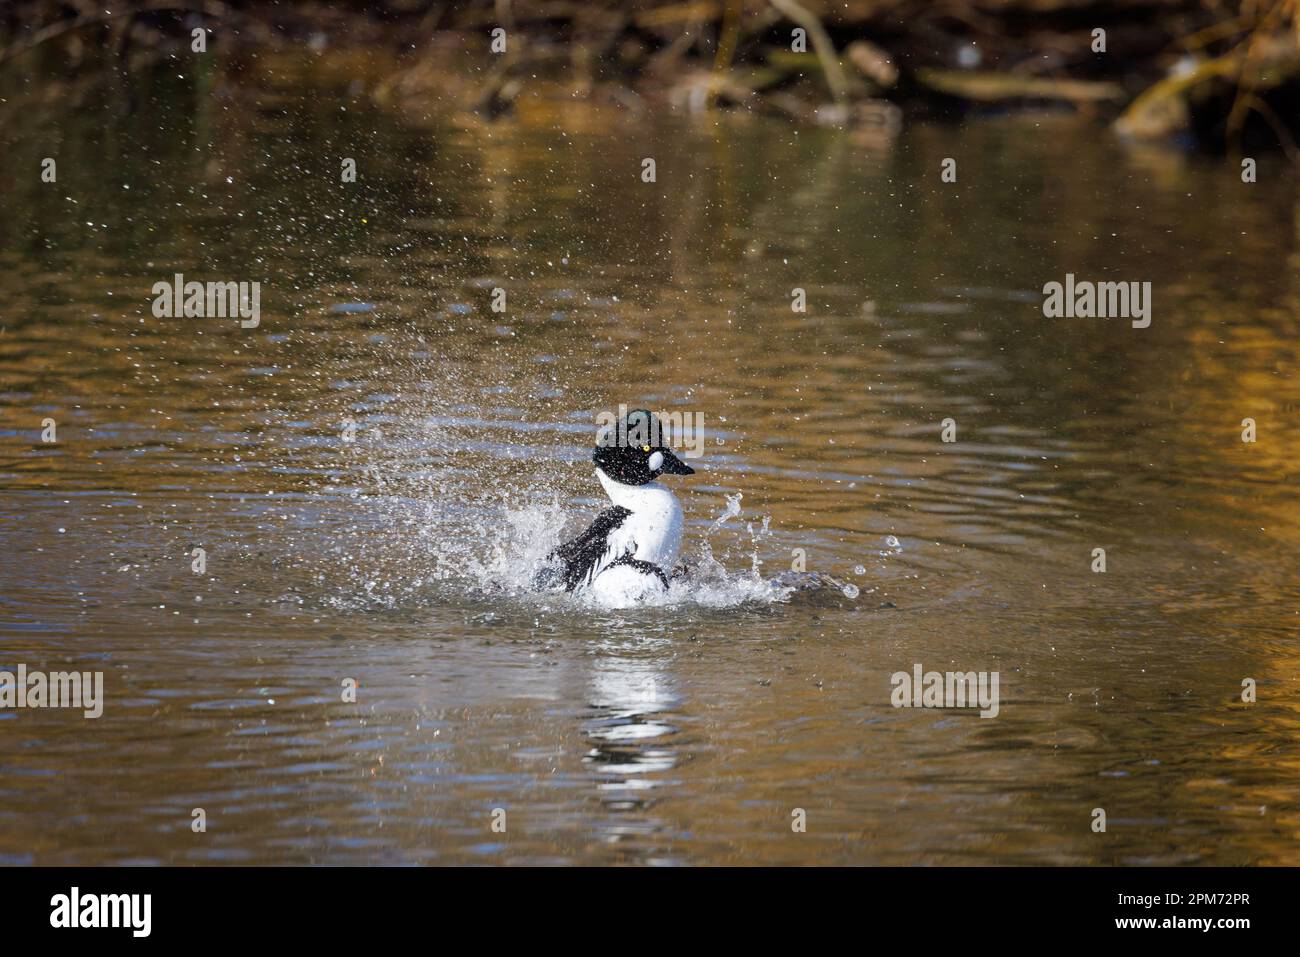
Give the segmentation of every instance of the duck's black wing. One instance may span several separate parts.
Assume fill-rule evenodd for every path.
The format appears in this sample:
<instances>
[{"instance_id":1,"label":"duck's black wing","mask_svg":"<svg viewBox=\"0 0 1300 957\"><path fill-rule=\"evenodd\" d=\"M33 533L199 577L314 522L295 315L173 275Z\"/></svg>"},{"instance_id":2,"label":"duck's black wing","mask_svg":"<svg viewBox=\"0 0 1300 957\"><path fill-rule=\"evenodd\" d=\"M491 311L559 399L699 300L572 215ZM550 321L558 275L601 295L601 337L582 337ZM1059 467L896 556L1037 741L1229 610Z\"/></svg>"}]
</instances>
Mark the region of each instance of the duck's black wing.
<instances>
[{"instance_id":1,"label":"duck's black wing","mask_svg":"<svg viewBox=\"0 0 1300 957\"><path fill-rule=\"evenodd\" d=\"M549 558L562 564L559 574L566 591L572 591L580 585L590 583L600 571L616 560L635 550L635 544L618 532L632 512L620 506L612 506L600 514L588 529L578 536L555 549Z\"/></svg>"}]
</instances>

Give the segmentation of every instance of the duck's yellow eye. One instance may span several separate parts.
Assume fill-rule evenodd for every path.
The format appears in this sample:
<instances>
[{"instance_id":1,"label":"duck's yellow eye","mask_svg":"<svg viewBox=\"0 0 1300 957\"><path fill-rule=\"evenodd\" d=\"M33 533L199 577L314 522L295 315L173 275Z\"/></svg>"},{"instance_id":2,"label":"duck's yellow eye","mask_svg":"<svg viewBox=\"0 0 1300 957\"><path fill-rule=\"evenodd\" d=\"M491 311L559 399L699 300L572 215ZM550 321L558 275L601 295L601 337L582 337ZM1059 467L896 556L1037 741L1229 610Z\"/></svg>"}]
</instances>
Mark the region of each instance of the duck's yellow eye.
<instances>
[{"instance_id":1,"label":"duck's yellow eye","mask_svg":"<svg viewBox=\"0 0 1300 957\"><path fill-rule=\"evenodd\" d=\"M651 451L650 446L646 445L645 445L643 446L642 447L642 451L647 453Z\"/></svg>"}]
</instances>

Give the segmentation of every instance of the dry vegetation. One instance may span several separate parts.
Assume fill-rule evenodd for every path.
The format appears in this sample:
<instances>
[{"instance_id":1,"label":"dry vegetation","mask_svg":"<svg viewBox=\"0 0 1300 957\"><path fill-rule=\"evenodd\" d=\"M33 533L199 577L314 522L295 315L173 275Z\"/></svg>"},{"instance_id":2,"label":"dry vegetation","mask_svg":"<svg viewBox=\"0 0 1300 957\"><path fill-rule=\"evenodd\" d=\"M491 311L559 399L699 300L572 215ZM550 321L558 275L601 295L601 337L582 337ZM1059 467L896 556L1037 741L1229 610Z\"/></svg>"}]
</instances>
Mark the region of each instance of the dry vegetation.
<instances>
[{"instance_id":1,"label":"dry vegetation","mask_svg":"<svg viewBox=\"0 0 1300 957\"><path fill-rule=\"evenodd\" d=\"M1050 106L1085 111L1115 124L1120 133L1137 138L1183 137L1214 150L1270 145L1300 156L1300 0L1129 0L844 0L684 0L677 2L610 0L482 0L454 3L413 0L360 0L292 4L255 0L127 0L109 5L91 0L13 0L0 15L0 83L46 70L60 76L117 62L125 68L185 49L192 28L212 27L213 50L233 54L264 46L388 48L395 65L369 85L375 98L390 103L439 101L495 118L509 113L519 96L543 84L559 84L567 94L609 99L636 110L667 106L685 110L752 109L807 122L896 127L903 115L959 116L971 110ZM491 30L507 30L507 50L495 56L488 48ZM803 31L806 49L792 49L795 29ZM1105 51L1097 50L1098 29L1105 31Z\"/></svg>"}]
</instances>

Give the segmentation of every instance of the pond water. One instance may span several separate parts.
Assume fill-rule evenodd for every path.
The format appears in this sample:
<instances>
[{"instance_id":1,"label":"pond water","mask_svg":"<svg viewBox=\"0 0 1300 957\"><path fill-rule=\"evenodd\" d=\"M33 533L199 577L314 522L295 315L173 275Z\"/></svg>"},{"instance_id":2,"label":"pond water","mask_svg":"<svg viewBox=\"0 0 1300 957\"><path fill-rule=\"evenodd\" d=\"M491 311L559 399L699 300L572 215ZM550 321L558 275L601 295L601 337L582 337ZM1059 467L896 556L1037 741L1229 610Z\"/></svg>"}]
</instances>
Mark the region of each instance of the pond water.
<instances>
[{"instance_id":1,"label":"pond water","mask_svg":"<svg viewBox=\"0 0 1300 957\"><path fill-rule=\"evenodd\" d=\"M905 128L896 142L742 116L693 119L537 98L499 124L379 107L313 64L254 60L238 76L164 69L76 97L9 88L0 110L0 668L103 671L105 713L0 709L0 863L1300 864L1300 591L1297 587L1300 229L1295 173L1264 157L1253 185L1228 161L1125 148L1092 121L1036 114ZM590 463L597 413L623 404L702 415L704 446L694 476L671 479L688 518L683 548L698 574L666 604L612 612L524 587L538 556L604 506ZM155 317L152 287L179 272L188 279L261 282L260 320ZM891 675L915 668L999 673L1000 710L893 708ZM1151 320L1044 317L1042 288L1075 278L1152 283ZM801 559L823 587L796 592L773 581ZM42 158L57 159L57 182L40 181ZM957 183L940 181L943 159L957 159ZM357 182L340 182L343 159L357 160Z\"/></svg>"}]
</instances>

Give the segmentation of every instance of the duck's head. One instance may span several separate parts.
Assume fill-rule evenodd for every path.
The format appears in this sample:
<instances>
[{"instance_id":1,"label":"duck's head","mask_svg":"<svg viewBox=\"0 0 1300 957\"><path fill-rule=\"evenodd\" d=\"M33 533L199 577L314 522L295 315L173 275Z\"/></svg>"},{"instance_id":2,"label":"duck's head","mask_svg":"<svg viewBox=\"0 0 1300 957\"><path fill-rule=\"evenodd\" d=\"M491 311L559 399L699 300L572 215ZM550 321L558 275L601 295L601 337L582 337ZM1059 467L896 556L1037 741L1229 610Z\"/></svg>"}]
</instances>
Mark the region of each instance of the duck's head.
<instances>
[{"instance_id":1,"label":"duck's head","mask_svg":"<svg viewBox=\"0 0 1300 957\"><path fill-rule=\"evenodd\" d=\"M687 465L663 442L664 434L659 419L647 410L633 410L616 427L600 435L592 460L611 479L625 485L644 485L664 474L690 475L695 471Z\"/></svg>"}]
</instances>

